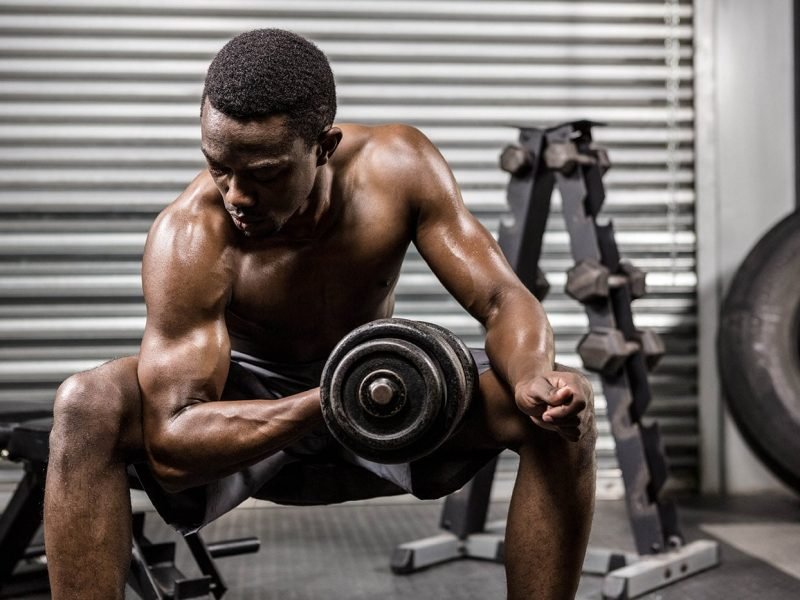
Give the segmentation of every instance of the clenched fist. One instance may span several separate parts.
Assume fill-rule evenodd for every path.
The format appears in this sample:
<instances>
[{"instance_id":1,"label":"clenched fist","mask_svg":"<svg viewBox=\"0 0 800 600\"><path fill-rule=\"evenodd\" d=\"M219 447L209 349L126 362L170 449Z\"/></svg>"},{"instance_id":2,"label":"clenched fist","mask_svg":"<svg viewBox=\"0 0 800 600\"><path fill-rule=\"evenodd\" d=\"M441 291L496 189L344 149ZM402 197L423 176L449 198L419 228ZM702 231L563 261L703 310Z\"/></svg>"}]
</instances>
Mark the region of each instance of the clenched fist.
<instances>
[{"instance_id":1,"label":"clenched fist","mask_svg":"<svg viewBox=\"0 0 800 600\"><path fill-rule=\"evenodd\" d=\"M592 430L594 417L592 388L590 383L582 374L572 371L553 371L519 382L515 390L515 398L518 408L529 417L537 426L557 432L568 441L576 442L587 432Z\"/></svg>"}]
</instances>

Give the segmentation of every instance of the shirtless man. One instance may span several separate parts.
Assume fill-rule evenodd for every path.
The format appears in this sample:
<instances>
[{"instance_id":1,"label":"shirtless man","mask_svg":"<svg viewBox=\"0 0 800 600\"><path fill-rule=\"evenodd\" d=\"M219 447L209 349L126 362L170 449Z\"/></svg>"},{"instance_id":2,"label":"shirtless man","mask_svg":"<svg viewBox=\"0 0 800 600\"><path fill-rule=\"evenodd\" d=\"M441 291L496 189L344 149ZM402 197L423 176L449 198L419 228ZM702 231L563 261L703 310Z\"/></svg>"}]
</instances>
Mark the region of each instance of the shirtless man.
<instances>
[{"instance_id":1,"label":"shirtless man","mask_svg":"<svg viewBox=\"0 0 800 600\"><path fill-rule=\"evenodd\" d=\"M154 220L142 260L147 323L139 355L116 360L63 382L56 397L45 503L45 532L53 599L122 598L130 556L132 526L125 465L134 463L159 512L180 531L195 530L251 495L281 500L330 502L384 493L410 492L422 497L441 497L461 487L485 462L507 447L519 453L520 465L509 510L505 553L509 598L573 598L588 540L595 491L594 432L591 386L578 373L556 369L552 333L542 307L514 275L492 237L465 208L450 169L435 147L419 131L407 126L334 125L335 86L327 59L313 44L287 31L259 30L240 35L223 48L209 67L201 109L202 150L209 166ZM322 423L318 385L321 366L336 343L354 327L393 314L395 288L404 256L411 241L449 291L486 329L486 355L478 393L462 427L433 454L407 465L380 466L349 454L331 440ZM284 467L323 452L363 478L363 487L327 486L324 480L304 481L304 490L285 489Z\"/></svg>"}]
</instances>

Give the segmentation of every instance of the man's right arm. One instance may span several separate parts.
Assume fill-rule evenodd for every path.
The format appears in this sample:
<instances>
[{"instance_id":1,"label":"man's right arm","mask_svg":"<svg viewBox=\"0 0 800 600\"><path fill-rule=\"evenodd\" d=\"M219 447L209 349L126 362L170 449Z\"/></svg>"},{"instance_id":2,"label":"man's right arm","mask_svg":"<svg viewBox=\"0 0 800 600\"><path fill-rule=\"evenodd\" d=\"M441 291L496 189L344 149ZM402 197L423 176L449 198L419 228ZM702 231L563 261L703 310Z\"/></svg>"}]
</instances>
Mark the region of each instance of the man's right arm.
<instances>
[{"instance_id":1,"label":"man's right arm","mask_svg":"<svg viewBox=\"0 0 800 600\"><path fill-rule=\"evenodd\" d=\"M230 343L225 323L225 310L234 276L230 251L226 239L230 234L224 222L200 224L190 222L168 210L159 217L151 230L145 250L142 277L147 310L147 322L139 356L138 375L143 401L143 429L148 460L156 476L167 489L174 491L220 478L272 454L301 437L321 420L318 388L280 400L254 400L222 401L221 397L229 369Z\"/></svg>"}]
</instances>

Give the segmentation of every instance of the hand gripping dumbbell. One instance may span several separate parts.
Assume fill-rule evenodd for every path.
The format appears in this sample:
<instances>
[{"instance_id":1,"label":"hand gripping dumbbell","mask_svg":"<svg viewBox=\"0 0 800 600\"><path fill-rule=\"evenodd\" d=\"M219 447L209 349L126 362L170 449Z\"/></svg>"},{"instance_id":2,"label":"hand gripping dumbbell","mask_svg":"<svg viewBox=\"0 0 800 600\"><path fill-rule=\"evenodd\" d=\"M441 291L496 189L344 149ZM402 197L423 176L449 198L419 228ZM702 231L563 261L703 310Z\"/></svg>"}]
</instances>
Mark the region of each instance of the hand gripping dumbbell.
<instances>
[{"instance_id":1,"label":"hand gripping dumbbell","mask_svg":"<svg viewBox=\"0 0 800 600\"><path fill-rule=\"evenodd\" d=\"M399 319L382 319L358 327L340 341L329 357L323 370L321 384L322 413L328 429L339 442L360 456L376 462L387 463L408 462L429 454L443 443L457 428L469 407L478 379L477 367L468 349L460 339L451 332L435 324Z\"/></svg>"}]
</instances>

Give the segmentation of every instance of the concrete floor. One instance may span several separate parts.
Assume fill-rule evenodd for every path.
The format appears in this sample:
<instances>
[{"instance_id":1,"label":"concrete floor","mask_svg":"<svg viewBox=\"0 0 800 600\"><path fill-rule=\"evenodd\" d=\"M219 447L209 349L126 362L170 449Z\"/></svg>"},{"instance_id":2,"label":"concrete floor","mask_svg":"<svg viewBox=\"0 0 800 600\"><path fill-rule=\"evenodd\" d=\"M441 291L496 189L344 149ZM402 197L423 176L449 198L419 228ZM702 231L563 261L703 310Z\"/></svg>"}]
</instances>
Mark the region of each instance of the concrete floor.
<instances>
[{"instance_id":1,"label":"concrete floor","mask_svg":"<svg viewBox=\"0 0 800 600\"><path fill-rule=\"evenodd\" d=\"M226 599L303 600L321 599L360 600L491 599L505 597L505 575L501 564L470 560L453 561L409 576L392 575L388 560L395 545L436 533L441 501L420 502L401 497L325 507L280 507L260 502L250 502L204 529L203 537L208 541L256 535L263 545L259 554L218 559L218 565L229 587ZM800 599L800 536L800 499L789 495L721 500L686 500L680 503L681 522L687 542L703 538L720 540L723 561L720 566L642 597L652 600L703 599ZM623 501L600 500L597 505L590 545L633 552L633 543ZM154 541L177 540L176 535L154 514L147 515L146 534ZM602 576L583 576L577 597L581 599L601 599ZM197 572L184 545L178 540L177 564L188 575ZM490 519L504 519L508 504L507 497L492 501ZM531 568L536 569L536 557L531 555ZM137 496L137 503L146 507L146 501ZM29 598L49 598L49 594L40 594ZM129 589L128 598L137 597Z\"/></svg>"}]
</instances>

